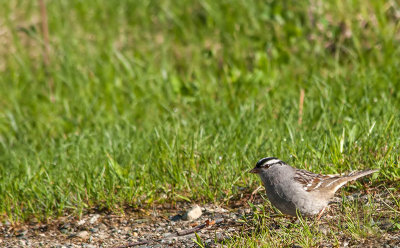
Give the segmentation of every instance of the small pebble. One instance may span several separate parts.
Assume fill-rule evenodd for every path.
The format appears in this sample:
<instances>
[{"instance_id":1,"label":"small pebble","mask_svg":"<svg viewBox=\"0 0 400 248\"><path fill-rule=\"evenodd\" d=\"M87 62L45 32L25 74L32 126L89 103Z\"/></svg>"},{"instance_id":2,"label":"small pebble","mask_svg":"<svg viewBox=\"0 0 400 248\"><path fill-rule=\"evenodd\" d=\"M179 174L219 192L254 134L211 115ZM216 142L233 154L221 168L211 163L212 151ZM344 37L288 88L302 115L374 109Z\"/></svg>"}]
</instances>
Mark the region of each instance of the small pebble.
<instances>
[{"instance_id":1,"label":"small pebble","mask_svg":"<svg viewBox=\"0 0 400 248\"><path fill-rule=\"evenodd\" d=\"M101 233L96 236L101 240L104 240L108 238L108 235L104 233Z\"/></svg>"},{"instance_id":2,"label":"small pebble","mask_svg":"<svg viewBox=\"0 0 400 248\"><path fill-rule=\"evenodd\" d=\"M93 215L89 221L90 224L94 224L98 219L100 216L99 214L94 214L96 215Z\"/></svg>"},{"instance_id":3,"label":"small pebble","mask_svg":"<svg viewBox=\"0 0 400 248\"><path fill-rule=\"evenodd\" d=\"M83 219L77 222L78 227L79 226L83 225L85 222L85 220Z\"/></svg>"},{"instance_id":4,"label":"small pebble","mask_svg":"<svg viewBox=\"0 0 400 248\"><path fill-rule=\"evenodd\" d=\"M319 231L325 235L329 234L328 233L328 229L327 228L323 226L319 226L318 229Z\"/></svg>"},{"instance_id":5,"label":"small pebble","mask_svg":"<svg viewBox=\"0 0 400 248\"><path fill-rule=\"evenodd\" d=\"M96 248L96 246L91 244L83 244L82 246L85 248Z\"/></svg>"},{"instance_id":6,"label":"small pebble","mask_svg":"<svg viewBox=\"0 0 400 248\"><path fill-rule=\"evenodd\" d=\"M192 220L198 219L202 214L202 210L201 209L197 204L190 209L183 215L182 219L191 221Z\"/></svg>"},{"instance_id":7,"label":"small pebble","mask_svg":"<svg viewBox=\"0 0 400 248\"><path fill-rule=\"evenodd\" d=\"M77 237L84 239L88 238L90 234L88 233L90 232L85 231L81 231L77 233L76 236Z\"/></svg>"},{"instance_id":8,"label":"small pebble","mask_svg":"<svg viewBox=\"0 0 400 248\"><path fill-rule=\"evenodd\" d=\"M106 230L107 228L107 226L105 224L101 223L96 227L99 228L101 230Z\"/></svg>"},{"instance_id":9,"label":"small pebble","mask_svg":"<svg viewBox=\"0 0 400 248\"><path fill-rule=\"evenodd\" d=\"M166 238L167 237L172 236L175 234L171 233L164 233L162 236Z\"/></svg>"}]
</instances>

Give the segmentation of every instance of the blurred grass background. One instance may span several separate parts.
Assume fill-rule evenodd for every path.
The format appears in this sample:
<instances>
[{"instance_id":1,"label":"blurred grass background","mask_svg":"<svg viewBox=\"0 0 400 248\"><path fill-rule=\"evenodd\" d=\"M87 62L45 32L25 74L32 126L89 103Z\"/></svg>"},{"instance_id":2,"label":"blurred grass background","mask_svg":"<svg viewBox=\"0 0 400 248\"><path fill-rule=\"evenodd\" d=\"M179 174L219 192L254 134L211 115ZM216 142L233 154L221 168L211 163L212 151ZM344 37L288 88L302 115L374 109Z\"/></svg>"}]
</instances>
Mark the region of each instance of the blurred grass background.
<instances>
[{"instance_id":1,"label":"blurred grass background","mask_svg":"<svg viewBox=\"0 0 400 248\"><path fill-rule=\"evenodd\" d=\"M41 17L38 1L12 0L0 2L0 217L16 221L35 216L43 218L69 212L80 212L89 208L119 209L126 205L145 207L150 204L181 200L216 202L227 202L241 193L260 184L259 179L245 172L262 156L276 156L298 167L321 173L334 173L366 168L380 168L381 172L375 182L391 185L400 178L399 158L400 56L400 10L398 1L284 1L204 0L166 1L94 0L46 1L50 46L49 65L43 63L44 41L41 30ZM299 100L301 88L305 93L301 124L299 120Z\"/></svg>"}]
</instances>

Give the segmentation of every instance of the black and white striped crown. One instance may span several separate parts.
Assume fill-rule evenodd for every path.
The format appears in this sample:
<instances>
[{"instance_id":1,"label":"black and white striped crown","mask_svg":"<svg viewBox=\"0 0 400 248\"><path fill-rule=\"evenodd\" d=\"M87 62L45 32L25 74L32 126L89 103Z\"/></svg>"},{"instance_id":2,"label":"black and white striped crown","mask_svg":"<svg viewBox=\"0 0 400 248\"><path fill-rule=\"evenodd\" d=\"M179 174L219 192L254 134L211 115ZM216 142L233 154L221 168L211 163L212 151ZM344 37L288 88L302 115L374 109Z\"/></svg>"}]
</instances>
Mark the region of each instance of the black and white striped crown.
<instances>
[{"instance_id":1,"label":"black and white striped crown","mask_svg":"<svg viewBox=\"0 0 400 248\"><path fill-rule=\"evenodd\" d=\"M256 165L256 168L268 168L273 165L276 164L284 164L284 162L275 157L267 157L259 160Z\"/></svg>"}]
</instances>

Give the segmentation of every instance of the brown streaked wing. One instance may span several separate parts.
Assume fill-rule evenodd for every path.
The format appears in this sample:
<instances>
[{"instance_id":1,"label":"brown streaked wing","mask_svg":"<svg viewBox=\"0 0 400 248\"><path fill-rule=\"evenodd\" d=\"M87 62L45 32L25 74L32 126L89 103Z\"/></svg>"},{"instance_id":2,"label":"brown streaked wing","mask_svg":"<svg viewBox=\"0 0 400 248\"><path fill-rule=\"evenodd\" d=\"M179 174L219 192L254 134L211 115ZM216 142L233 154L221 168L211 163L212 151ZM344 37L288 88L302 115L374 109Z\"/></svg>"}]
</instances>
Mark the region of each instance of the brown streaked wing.
<instances>
[{"instance_id":1,"label":"brown streaked wing","mask_svg":"<svg viewBox=\"0 0 400 248\"><path fill-rule=\"evenodd\" d=\"M303 185L304 189L308 192L309 192L318 188L322 185L326 183L326 181L332 181L329 179L333 179L337 177L335 176L331 176L327 175L317 174L304 170L297 170L296 172L295 179Z\"/></svg>"}]
</instances>

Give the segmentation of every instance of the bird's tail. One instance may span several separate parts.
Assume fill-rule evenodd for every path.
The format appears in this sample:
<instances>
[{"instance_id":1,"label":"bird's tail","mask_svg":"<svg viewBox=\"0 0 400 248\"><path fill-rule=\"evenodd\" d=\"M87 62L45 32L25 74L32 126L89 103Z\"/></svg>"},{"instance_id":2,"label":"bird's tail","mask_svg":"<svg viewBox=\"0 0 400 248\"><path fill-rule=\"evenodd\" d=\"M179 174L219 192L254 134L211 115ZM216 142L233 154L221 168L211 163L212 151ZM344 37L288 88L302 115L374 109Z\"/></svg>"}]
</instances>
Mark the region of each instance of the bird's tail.
<instances>
[{"instance_id":1,"label":"bird's tail","mask_svg":"<svg viewBox=\"0 0 400 248\"><path fill-rule=\"evenodd\" d=\"M380 171L377 169L369 169L361 171L356 171L349 174L344 177L347 178L347 181L352 181L357 179L371 174Z\"/></svg>"},{"instance_id":2,"label":"bird's tail","mask_svg":"<svg viewBox=\"0 0 400 248\"><path fill-rule=\"evenodd\" d=\"M328 183L328 187L331 183L333 190L333 192L335 192L341 187L347 183L351 181L353 181L357 179L371 174L380 171L376 169L373 170L369 169L361 171L356 171L349 174L345 176L341 177L333 177L327 180L332 181ZM338 181L338 183L334 183L337 181Z\"/></svg>"}]
</instances>

